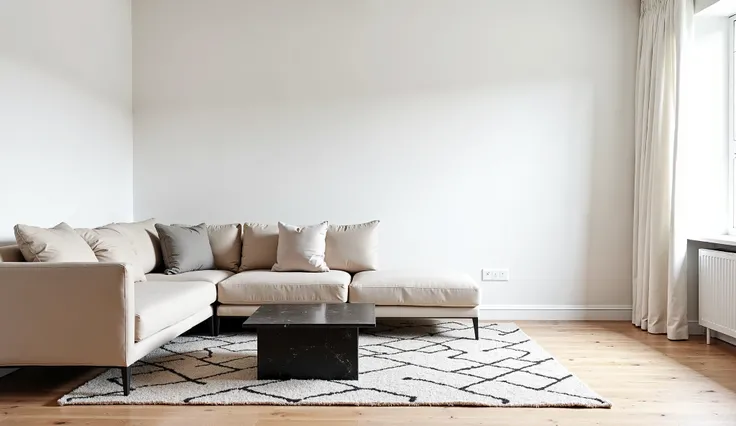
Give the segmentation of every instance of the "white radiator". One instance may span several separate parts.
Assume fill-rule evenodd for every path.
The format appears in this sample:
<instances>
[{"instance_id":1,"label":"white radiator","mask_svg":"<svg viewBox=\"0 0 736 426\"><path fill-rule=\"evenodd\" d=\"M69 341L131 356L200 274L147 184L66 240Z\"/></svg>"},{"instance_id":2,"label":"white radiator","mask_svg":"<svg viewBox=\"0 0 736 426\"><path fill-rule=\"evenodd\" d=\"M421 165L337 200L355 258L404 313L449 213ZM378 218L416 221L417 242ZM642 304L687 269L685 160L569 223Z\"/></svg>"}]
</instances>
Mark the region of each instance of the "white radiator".
<instances>
[{"instance_id":1,"label":"white radiator","mask_svg":"<svg viewBox=\"0 0 736 426\"><path fill-rule=\"evenodd\" d=\"M707 343L710 344L710 332L713 330L736 338L736 253L732 253L713 250L699 249L699 324L706 328Z\"/></svg>"}]
</instances>

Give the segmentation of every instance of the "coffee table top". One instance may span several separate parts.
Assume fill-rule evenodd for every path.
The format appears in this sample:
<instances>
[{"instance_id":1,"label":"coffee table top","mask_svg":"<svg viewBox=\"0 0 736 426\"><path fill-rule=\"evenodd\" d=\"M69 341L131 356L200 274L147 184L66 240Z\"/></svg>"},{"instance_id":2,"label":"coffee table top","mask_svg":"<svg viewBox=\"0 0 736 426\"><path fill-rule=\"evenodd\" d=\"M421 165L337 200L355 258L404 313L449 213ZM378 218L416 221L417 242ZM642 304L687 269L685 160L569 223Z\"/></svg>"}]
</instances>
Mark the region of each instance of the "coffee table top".
<instances>
[{"instance_id":1,"label":"coffee table top","mask_svg":"<svg viewBox=\"0 0 736 426\"><path fill-rule=\"evenodd\" d=\"M261 306L243 323L243 327L288 327L292 326L321 328L328 327L375 327L376 323L374 303L317 303L315 304L269 304Z\"/></svg>"}]
</instances>

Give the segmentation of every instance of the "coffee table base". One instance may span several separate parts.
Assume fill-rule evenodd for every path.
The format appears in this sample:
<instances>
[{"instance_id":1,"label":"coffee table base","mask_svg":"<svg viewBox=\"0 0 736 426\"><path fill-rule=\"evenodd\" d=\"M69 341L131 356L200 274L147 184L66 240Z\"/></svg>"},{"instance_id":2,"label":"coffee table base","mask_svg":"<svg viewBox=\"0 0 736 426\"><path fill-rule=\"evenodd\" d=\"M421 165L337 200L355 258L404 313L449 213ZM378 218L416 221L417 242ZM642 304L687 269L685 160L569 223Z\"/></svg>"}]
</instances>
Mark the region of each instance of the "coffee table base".
<instances>
[{"instance_id":1,"label":"coffee table base","mask_svg":"<svg viewBox=\"0 0 736 426\"><path fill-rule=\"evenodd\" d=\"M257 356L258 365L257 374L259 380L270 379L312 379L335 380L358 380L358 328L314 327L305 328L299 327L264 327L258 329Z\"/></svg>"}]
</instances>

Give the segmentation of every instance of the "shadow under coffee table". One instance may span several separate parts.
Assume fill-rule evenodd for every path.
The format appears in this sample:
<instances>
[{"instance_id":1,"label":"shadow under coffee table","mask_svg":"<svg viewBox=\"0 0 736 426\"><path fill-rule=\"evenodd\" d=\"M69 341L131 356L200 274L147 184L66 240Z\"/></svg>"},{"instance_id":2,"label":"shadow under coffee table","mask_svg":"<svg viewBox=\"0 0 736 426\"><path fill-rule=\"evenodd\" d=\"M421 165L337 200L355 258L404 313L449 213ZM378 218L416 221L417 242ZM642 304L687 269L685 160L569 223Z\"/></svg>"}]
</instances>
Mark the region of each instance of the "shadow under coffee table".
<instances>
[{"instance_id":1,"label":"shadow under coffee table","mask_svg":"<svg viewBox=\"0 0 736 426\"><path fill-rule=\"evenodd\" d=\"M257 332L257 379L303 379L358 380L358 329L376 325L374 304L364 303L322 303L320 304L270 304L259 307L243 324L243 328L255 328Z\"/></svg>"}]
</instances>

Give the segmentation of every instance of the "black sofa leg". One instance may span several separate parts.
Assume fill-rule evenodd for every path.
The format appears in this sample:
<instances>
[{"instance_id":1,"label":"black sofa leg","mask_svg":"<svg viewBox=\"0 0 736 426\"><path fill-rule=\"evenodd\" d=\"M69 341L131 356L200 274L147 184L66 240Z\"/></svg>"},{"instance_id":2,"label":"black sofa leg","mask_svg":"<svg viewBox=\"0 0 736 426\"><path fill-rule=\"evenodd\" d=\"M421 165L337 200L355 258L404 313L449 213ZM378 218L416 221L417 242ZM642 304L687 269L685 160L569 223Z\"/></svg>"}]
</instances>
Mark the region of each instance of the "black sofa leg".
<instances>
[{"instance_id":1,"label":"black sofa leg","mask_svg":"<svg viewBox=\"0 0 736 426\"><path fill-rule=\"evenodd\" d=\"M130 394L132 377L132 366L125 367L121 367L123 390L124 395L127 396Z\"/></svg>"},{"instance_id":2,"label":"black sofa leg","mask_svg":"<svg viewBox=\"0 0 736 426\"><path fill-rule=\"evenodd\" d=\"M475 318L472 318L475 335L475 339L478 340L479 340L479 318L477 317L473 317Z\"/></svg>"},{"instance_id":3,"label":"black sofa leg","mask_svg":"<svg viewBox=\"0 0 736 426\"><path fill-rule=\"evenodd\" d=\"M217 306L213 305L213 314L211 318L211 335L213 336L217 336L219 335L220 327L220 320L217 314Z\"/></svg>"}]
</instances>

